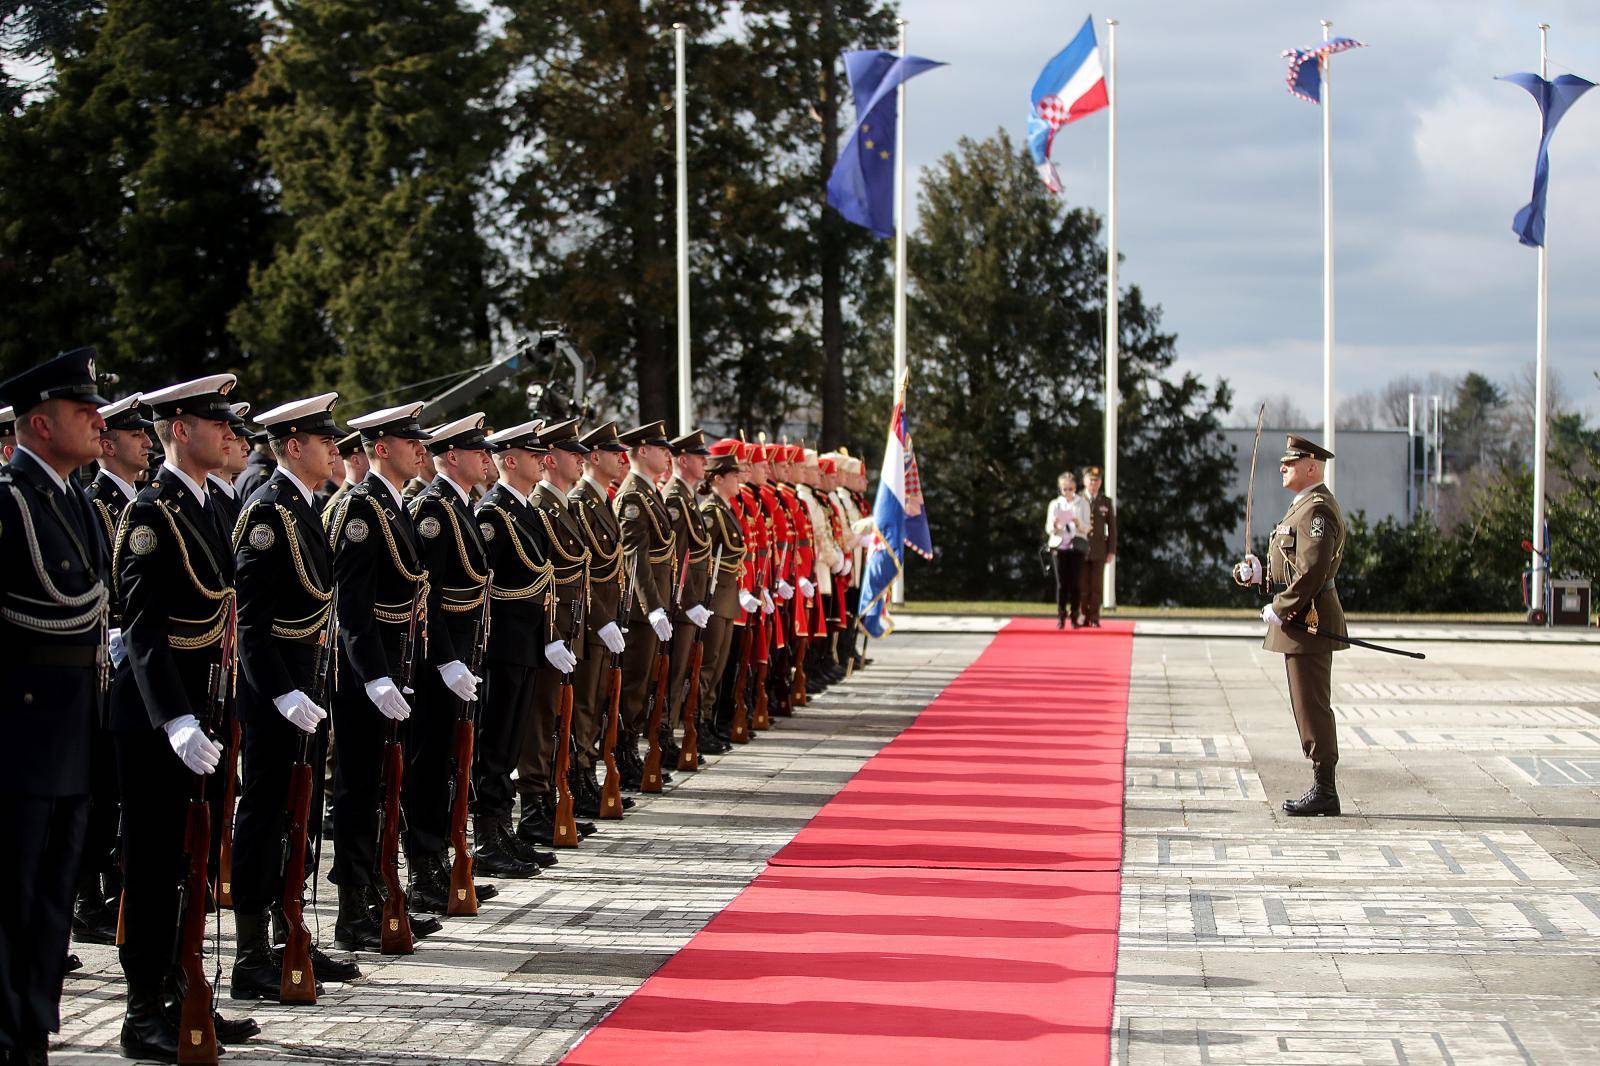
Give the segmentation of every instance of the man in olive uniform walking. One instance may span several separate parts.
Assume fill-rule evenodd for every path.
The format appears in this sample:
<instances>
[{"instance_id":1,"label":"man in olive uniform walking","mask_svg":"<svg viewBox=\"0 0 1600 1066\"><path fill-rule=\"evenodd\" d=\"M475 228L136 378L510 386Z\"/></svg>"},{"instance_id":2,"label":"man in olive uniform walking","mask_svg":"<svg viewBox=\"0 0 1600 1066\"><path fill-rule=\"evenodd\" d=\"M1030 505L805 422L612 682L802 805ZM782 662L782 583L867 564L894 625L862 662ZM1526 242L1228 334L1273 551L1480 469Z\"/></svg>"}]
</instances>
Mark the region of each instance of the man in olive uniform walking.
<instances>
[{"instance_id":1,"label":"man in olive uniform walking","mask_svg":"<svg viewBox=\"0 0 1600 1066\"><path fill-rule=\"evenodd\" d=\"M1332 653L1345 647L1343 642L1329 638L1345 636L1345 619L1334 582L1343 553L1346 527L1342 511L1323 479L1326 461L1334 457L1330 451L1304 438L1290 434L1279 468L1283 486L1296 493L1284 518L1272 531L1265 584L1260 560L1251 553L1234 570L1235 581L1243 585L1260 585L1270 600L1262 609L1262 617L1269 625L1263 648L1284 654L1290 698L1304 753L1313 765L1314 785L1301 799L1286 801L1282 807L1291 816L1338 815L1341 809L1334 782L1338 748L1331 698Z\"/></svg>"},{"instance_id":2,"label":"man in olive uniform walking","mask_svg":"<svg viewBox=\"0 0 1600 1066\"><path fill-rule=\"evenodd\" d=\"M1117 550L1117 527L1114 501L1102 491L1103 483L1100 467L1090 466L1084 470L1084 484L1090 512L1090 524L1086 535L1089 545L1084 566L1083 605L1084 625L1099 628L1103 596L1105 567L1114 560Z\"/></svg>"}]
</instances>

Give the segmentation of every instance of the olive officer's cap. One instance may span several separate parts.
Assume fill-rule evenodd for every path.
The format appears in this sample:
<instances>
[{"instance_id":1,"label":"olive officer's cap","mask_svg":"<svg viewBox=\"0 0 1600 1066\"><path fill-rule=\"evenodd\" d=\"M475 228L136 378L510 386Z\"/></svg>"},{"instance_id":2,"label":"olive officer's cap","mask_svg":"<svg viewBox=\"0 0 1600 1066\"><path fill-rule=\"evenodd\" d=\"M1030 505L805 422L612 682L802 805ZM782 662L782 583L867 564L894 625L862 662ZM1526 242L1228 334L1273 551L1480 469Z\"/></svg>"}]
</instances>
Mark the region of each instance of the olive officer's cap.
<instances>
[{"instance_id":1,"label":"olive officer's cap","mask_svg":"<svg viewBox=\"0 0 1600 1066\"><path fill-rule=\"evenodd\" d=\"M271 438L286 439L297 434L321 437L337 437L338 431L330 412L339 395L335 391L311 397L290 401L261 414L254 419Z\"/></svg>"},{"instance_id":2,"label":"olive officer's cap","mask_svg":"<svg viewBox=\"0 0 1600 1066\"><path fill-rule=\"evenodd\" d=\"M483 412L477 412L436 428L426 446L432 454L440 455L452 449L483 450L489 448L484 432L486 417Z\"/></svg>"},{"instance_id":3,"label":"olive officer's cap","mask_svg":"<svg viewBox=\"0 0 1600 1066\"><path fill-rule=\"evenodd\" d=\"M1084 468L1083 472L1085 479L1092 477L1097 478L1102 477L1102 472L1100 467L1091 465Z\"/></svg>"},{"instance_id":4,"label":"olive officer's cap","mask_svg":"<svg viewBox=\"0 0 1600 1066\"><path fill-rule=\"evenodd\" d=\"M347 458L361 450L362 444L361 435L358 431L349 433L338 440L337 447L340 455Z\"/></svg>"},{"instance_id":5,"label":"olive officer's cap","mask_svg":"<svg viewBox=\"0 0 1600 1066\"><path fill-rule=\"evenodd\" d=\"M544 420L535 419L522 424L497 431L487 436L487 444L490 449L497 452L519 449L542 454L548 450L540 441L539 433Z\"/></svg>"},{"instance_id":6,"label":"olive officer's cap","mask_svg":"<svg viewBox=\"0 0 1600 1066\"><path fill-rule=\"evenodd\" d=\"M424 404L419 402L383 409L349 420L348 424L354 429L359 431L364 441L375 442L386 436L398 438L425 441L432 436L420 427L419 417Z\"/></svg>"},{"instance_id":7,"label":"olive officer's cap","mask_svg":"<svg viewBox=\"0 0 1600 1066\"><path fill-rule=\"evenodd\" d=\"M145 418L140 394L135 393L100 408L99 413L105 421L107 430L144 431L154 430L154 423Z\"/></svg>"},{"instance_id":8,"label":"olive officer's cap","mask_svg":"<svg viewBox=\"0 0 1600 1066\"><path fill-rule=\"evenodd\" d=\"M577 434L578 419L574 418L551 425L540 430L539 441L545 448L565 451L581 455L586 454L591 450L588 446L579 441Z\"/></svg>"},{"instance_id":9,"label":"olive officer's cap","mask_svg":"<svg viewBox=\"0 0 1600 1066\"><path fill-rule=\"evenodd\" d=\"M626 446L619 440L615 421L607 421L583 434L577 439L590 450L601 450L611 452L626 452Z\"/></svg>"},{"instance_id":10,"label":"olive officer's cap","mask_svg":"<svg viewBox=\"0 0 1600 1066\"><path fill-rule=\"evenodd\" d=\"M688 454L706 456L711 454L705 443L705 433L702 429L697 428L669 441L669 447L674 455L683 455Z\"/></svg>"},{"instance_id":11,"label":"olive officer's cap","mask_svg":"<svg viewBox=\"0 0 1600 1066\"><path fill-rule=\"evenodd\" d=\"M731 452L723 452L712 456L708 461L706 467L706 475L710 476L728 473L737 473L739 469L739 462L735 454Z\"/></svg>"},{"instance_id":12,"label":"olive officer's cap","mask_svg":"<svg viewBox=\"0 0 1600 1066\"><path fill-rule=\"evenodd\" d=\"M12 407L13 417L25 415L35 407L51 399L59 398L94 404L97 408L109 402L98 394L95 379L95 348L84 347L61 354L0 383L0 401Z\"/></svg>"},{"instance_id":13,"label":"olive officer's cap","mask_svg":"<svg viewBox=\"0 0 1600 1066\"><path fill-rule=\"evenodd\" d=\"M1334 459L1334 453L1304 437L1291 434L1287 436L1286 449L1284 455L1280 457L1280 463L1287 463L1306 458L1311 458L1323 461Z\"/></svg>"},{"instance_id":14,"label":"olive officer's cap","mask_svg":"<svg viewBox=\"0 0 1600 1066\"><path fill-rule=\"evenodd\" d=\"M658 420L642 424L619 435L618 439L629 448L650 445L670 447L671 443L667 436L664 422Z\"/></svg>"},{"instance_id":15,"label":"olive officer's cap","mask_svg":"<svg viewBox=\"0 0 1600 1066\"><path fill-rule=\"evenodd\" d=\"M234 374L218 374L184 382L143 394L142 401L153 409L156 419L169 420L186 415L222 422L234 422L234 413L227 395L237 382Z\"/></svg>"}]
</instances>

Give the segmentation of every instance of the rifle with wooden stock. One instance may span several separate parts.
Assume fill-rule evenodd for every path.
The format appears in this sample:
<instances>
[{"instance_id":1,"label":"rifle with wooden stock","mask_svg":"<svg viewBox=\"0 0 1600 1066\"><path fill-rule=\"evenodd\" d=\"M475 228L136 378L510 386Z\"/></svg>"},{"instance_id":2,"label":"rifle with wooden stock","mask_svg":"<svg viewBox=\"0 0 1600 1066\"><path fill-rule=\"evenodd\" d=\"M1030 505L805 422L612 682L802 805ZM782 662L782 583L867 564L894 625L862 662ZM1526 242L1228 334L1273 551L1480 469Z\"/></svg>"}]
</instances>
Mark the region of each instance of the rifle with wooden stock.
<instances>
[{"instance_id":1,"label":"rifle with wooden stock","mask_svg":"<svg viewBox=\"0 0 1600 1066\"><path fill-rule=\"evenodd\" d=\"M238 785L237 773L242 735L237 715L230 712L225 714L225 726L222 732L226 739L225 751L220 770L223 776L223 786L217 878L217 906L222 909L231 909L233 905L232 887L233 843Z\"/></svg>"},{"instance_id":2,"label":"rifle with wooden stock","mask_svg":"<svg viewBox=\"0 0 1600 1066\"><path fill-rule=\"evenodd\" d=\"M684 737L677 766L678 771L690 772L699 770L698 733L698 718L700 703L699 675L703 665L705 627L697 627L682 685L681 698ZM709 584L702 606L709 611L720 575L722 549L719 545L714 555Z\"/></svg>"},{"instance_id":3,"label":"rifle with wooden stock","mask_svg":"<svg viewBox=\"0 0 1600 1066\"><path fill-rule=\"evenodd\" d=\"M604 769L599 818L613 820L624 818L620 781L621 777L615 754L620 728L620 705L622 686L622 652L609 652L606 709L606 718L602 733L601 753ZM625 638L637 574L637 555L635 555L634 582L628 581L625 575L617 622L618 628Z\"/></svg>"},{"instance_id":4,"label":"rifle with wooden stock","mask_svg":"<svg viewBox=\"0 0 1600 1066\"><path fill-rule=\"evenodd\" d=\"M663 718L667 710L672 640L670 636L657 651L646 711L647 749L640 791L648 793L659 793L663 788L662 773L663 753L661 741ZM686 549L678 575L673 602L674 609L680 608L684 584L688 567Z\"/></svg>"},{"instance_id":5,"label":"rifle with wooden stock","mask_svg":"<svg viewBox=\"0 0 1600 1066\"><path fill-rule=\"evenodd\" d=\"M380 793L378 866L385 892L380 924L380 950L382 954L412 954L415 948L407 905L406 891L399 874L401 818L401 797L404 769L404 754L397 720L387 719L380 765L382 786ZM412 692L420 639L425 635L423 615L426 610L426 581L418 585L400 651L400 675L396 680L402 694Z\"/></svg>"},{"instance_id":6,"label":"rifle with wooden stock","mask_svg":"<svg viewBox=\"0 0 1600 1066\"><path fill-rule=\"evenodd\" d=\"M556 801L550 841L554 847L575 848L579 843L575 815L575 799L571 790L572 719L574 695L574 671L563 674L560 685L557 744L554 763ZM573 647L581 650L583 639L583 609L588 597L588 573L585 567L580 586L580 594L573 602Z\"/></svg>"},{"instance_id":7,"label":"rifle with wooden stock","mask_svg":"<svg viewBox=\"0 0 1600 1066\"><path fill-rule=\"evenodd\" d=\"M450 840L453 854L446 914L452 916L476 916L479 906L473 871L474 862L467 836L476 717L479 700L461 701L453 728L450 782ZM491 617L490 607L493 571L488 570L480 612L473 629L473 639L467 665L471 674L485 684L483 664L490 633Z\"/></svg>"},{"instance_id":8,"label":"rifle with wooden stock","mask_svg":"<svg viewBox=\"0 0 1600 1066\"><path fill-rule=\"evenodd\" d=\"M298 740L296 758L290 770L280 904L286 927L278 1002L285 1004L316 1003L316 984L311 954L312 938L304 916L304 893L308 856L311 802L313 791L313 754L316 750L316 733L302 733ZM327 617L319 634L312 682L308 695L312 702L325 707L330 690L337 635L336 611L330 601Z\"/></svg>"},{"instance_id":9,"label":"rifle with wooden stock","mask_svg":"<svg viewBox=\"0 0 1600 1066\"><path fill-rule=\"evenodd\" d=\"M179 918L175 948L180 994L177 1062L187 1064L216 1064L220 1055L214 1025L214 989L205 972L204 952L208 911L208 871L211 834L211 808L207 796L207 774L196 774L187 810L183 838L184 857L178 896ZM198 718L201 729L214 738L224 725L232 693L236 662L236 607L231 593L225 606L226 613L217 662L209 667L207 698Z\"/></svg>"}]
</instances>

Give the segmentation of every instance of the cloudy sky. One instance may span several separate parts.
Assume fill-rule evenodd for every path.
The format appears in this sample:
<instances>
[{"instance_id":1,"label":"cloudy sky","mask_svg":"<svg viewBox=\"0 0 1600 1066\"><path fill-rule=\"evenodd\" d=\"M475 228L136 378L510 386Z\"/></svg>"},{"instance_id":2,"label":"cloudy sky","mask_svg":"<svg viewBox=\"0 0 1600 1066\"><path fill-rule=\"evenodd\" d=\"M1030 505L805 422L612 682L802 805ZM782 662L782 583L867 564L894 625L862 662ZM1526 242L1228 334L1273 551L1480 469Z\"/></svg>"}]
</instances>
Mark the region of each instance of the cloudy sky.
<instances>
[{"instance_id":1,"label":"cloudy sky","mask_svg":"<svg viewBox=\"0 0 1600 1066\"><path fill-rule=\"evenodd\" d=\"M1242 407L1267 394L1289 394L1307 413L1321 411L1320 117L1317 108L1286 93L1281 50L1320 41L1320 17L1368 46L1335 58L1334 94L1338 394L1375 388L1400 373L1481 371L1506 380L1534 359L1536 256L1509 231L1513 215L1529 198L1539 128L1536 105L1521 88L1492 80L1495 74L1538 69L1538 21L1551 22L1551 76L1572 71L1600 81L1600 5L1591 0L1337 0L1180 4L1159 0L1114 0L1115 8L1051 0L902 0L913 52L951 63L913 82L908 110L908 158L914 167L932 163L963 135L986 136L1002 125L1021 143L1033 78L1092 12L1104 47L1104 18L1119 19L1119 222L1123 277L1165 308L1167 327L1177 332L1183 366L1232 380ZM1549 228L1551 364L1577 405L1600 414L1600 409L1600 190L1600 90L1576 104L1553 140ZM1071 202L1105 210L1107 120L1103 111L1061 131L1053 152Z\"/></svg>"}]
</instances>

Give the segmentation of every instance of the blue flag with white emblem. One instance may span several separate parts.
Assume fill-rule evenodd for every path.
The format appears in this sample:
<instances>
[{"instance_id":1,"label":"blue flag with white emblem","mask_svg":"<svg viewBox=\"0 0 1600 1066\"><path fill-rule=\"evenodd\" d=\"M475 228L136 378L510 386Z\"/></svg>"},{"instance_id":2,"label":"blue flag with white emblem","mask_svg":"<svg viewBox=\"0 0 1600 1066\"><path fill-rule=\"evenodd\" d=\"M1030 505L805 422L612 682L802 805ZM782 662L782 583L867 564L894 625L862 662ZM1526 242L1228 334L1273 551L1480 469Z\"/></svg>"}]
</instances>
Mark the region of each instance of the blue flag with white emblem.
<instances>
[{"instance_id":1,"label":"blue flag with white emblem","mask_svg":"<svg viewBox=\"0 0 1600 1066\"><path fill-rule=\"evenodd\" d=\"M1548 147L1557 125L1570 107L1595 84L1575 75L1562 75L1551 81L1532 73L1515 73L1498 77L1523 87L1534 97L1542 116L1542 131L1536 158L1532 198L1514 217L1513 230L1523 245L1534 247L1544 246L1545 206L1549 174Z\"/></svg>"},{"instance_id":2,"label":"blue flag with white emblem","mask_svg":"<svg viewBox=\"0 0 1600 1066\"><path fill-rule=\"evenodd\" d=\"M845 66L855 104L857 123L827 183L828 202L848 220L872 231L878 237L886 238L894 236L894 160L898 86L907 80L944 63L915 56L902 57L882 49L844 52Z\"/></svg>"}]
</instances>

